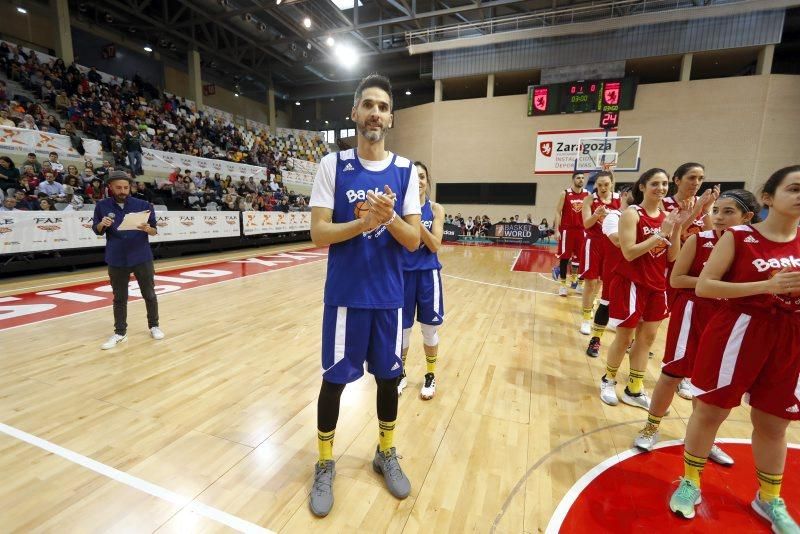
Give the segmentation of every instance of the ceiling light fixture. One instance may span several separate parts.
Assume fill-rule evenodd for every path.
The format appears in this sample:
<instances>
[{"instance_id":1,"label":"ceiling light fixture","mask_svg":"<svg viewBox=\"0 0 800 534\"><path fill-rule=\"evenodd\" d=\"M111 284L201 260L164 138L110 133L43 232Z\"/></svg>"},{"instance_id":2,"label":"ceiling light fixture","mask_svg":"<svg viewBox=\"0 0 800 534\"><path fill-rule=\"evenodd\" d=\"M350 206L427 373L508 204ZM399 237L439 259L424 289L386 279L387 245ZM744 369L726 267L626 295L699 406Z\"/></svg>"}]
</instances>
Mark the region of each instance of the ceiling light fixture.
<instances>
[{"instance_id":1,"label":"ceiling light fixture","mask_svg":"<svg viewBox=\"0 0 800 534\"><path fill-rule=\"evenodd\" d=\"M303 20L303 26L307 29L311 28L311 20L309 17L305 17Z\"/></svg>"},{"instance_id":2,"label":"ceiling light fixture","mask_svg":"<svg viewBox=\"0 0 800 534\"><path fill-rule=\"evenodd\" d=\"M28 13L27 9L26 9L22 7L17 7L16 9L18 13L23 14L23 15Z\"/></svg>"},{"instance_id":3,"label":"ceiling light fixture","mask_svg":"<svg viewBox=\"0 0 800 534\"><path fill-rule=\"evenodd\" d=\"M325 42L327 46L332 47L335 45L335 40L332 36L328 36Z\"/></svg>"},{"instance_id":4,"label":"ceiling light fixture","mask_svg":"<svg viewBox=\"0 0 800 534\"><path fill-rule=\"evenodd\" d=\"M405 93L406 96L411 96L412 94L411 90L406 90Z\"/></svg>"},{"instance_id":5,"label":"ceiling light fixture","mask_svg":"<svg viewBox=\"0 0 800 534\"><path fill-rule=\"evenodd\" d=\"M296 101L295 104L296 106L300 106L301 104L301 102L300 101Z\"/></svg>"},{"instance_id":6,"label":"ceiling light fixture","mask_svg":"<svg viewBox=\"0 0 800 534\"><path fill-rule=\"evenodd\" d=\"M345 45L337 45L334 53L337 58L342 65L346 68L352 68L358 61L358 55L355 49L349 46Z\"/></svg>"},{"instance_id":7,"label":"ceiling light fixture","mask_svg":"<svg viewBox=\"0 0 800 534\"><path fill-rule=\"evenodd\" d=\"M150 53L154 50L149 45L145 45L144 47L144 51L148 53Z\"/></svg>"}]
</instances>

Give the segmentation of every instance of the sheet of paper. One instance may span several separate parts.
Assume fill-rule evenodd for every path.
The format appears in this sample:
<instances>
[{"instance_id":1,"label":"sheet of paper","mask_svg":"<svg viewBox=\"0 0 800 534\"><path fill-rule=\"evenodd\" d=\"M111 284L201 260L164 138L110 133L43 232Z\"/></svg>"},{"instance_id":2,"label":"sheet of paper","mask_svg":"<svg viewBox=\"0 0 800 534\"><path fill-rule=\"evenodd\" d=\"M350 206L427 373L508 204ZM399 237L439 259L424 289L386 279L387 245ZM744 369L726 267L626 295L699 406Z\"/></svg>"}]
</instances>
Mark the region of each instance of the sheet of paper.
<instances>
[{"instance_id":1,"label":"sheet of paper","mask_svg":"<svg viewBox=\"0 0 800 534\"><path fill-rule=\"evenodd\" d=\"M147 223L149 217L150 211L143 211L145 212L130 213L126 214L123 220L117 229L118 231L133 230L137 230L140 225Z\"/></svg>"}]
</instances>

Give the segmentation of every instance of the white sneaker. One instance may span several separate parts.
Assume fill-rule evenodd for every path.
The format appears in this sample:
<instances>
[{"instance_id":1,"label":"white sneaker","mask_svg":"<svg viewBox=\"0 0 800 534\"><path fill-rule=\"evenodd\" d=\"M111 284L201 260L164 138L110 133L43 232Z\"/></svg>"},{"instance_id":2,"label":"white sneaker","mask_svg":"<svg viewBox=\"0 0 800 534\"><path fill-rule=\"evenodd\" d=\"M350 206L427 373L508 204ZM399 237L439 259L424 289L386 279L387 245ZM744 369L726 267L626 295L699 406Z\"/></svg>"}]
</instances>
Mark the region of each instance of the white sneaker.
<instances>
[{"instance_id":1,"label":"white sneaker","mask_svg":"<svg viewBox=\"0 0 800 534\"><path fill-rule=\"evenodd\" d=\"M118 344L127 341L127 335L123 335L113 334L105 343L101 345L101 350L106 350L110 349L114 347Z\"/></svg>"},{"instance_id":2,"label":"white sneaker","mask_svg":"<svg viewBox=\"0 0 800 534\"><path fill-rule=\"evenodd\" d=\"M688 400L692 400L693 396L692 392L690 388L689 379L683 378L679 384L677 388L677 394L682 398Z\"/></svg>"},{"instance_id":3,"label":"white sneaker","mask_svg":"<svg viewBox=\"0 0 800 534\"><path fill-rule=\"evenodd\" d=\"M403 390L407 387L407 379L405 375L406 374L403 374L398 382L398 387L397 385L398 392L398 396L402 395Z\"/></svg>"},{"instance_id":4,"label":"white sneaker","mask_svg":"<svg viewBox=\"0 0 800 534\"><path fill-rule=\"evenodd\" d=\"M631 406L641 408L645 410L649 411L650 407L650 399L647 394L643 389L639 394L635 395L629 393L626 387L621 398L622 402Z\"/></svg>"},{"instance_id":5,"label":"white sneaker","mask_svg":"<svg viewBox=\"0 0 800 534\"><path fill-rule=\"evenodd\" d=\"M568 290L565 286L561 286L558 291L558 295L562 297L567 297L568 295Z\"/></svg>"},{"instance_id":6,"label":"white sneaker","mask_svg":"<svg viewBox=\"0 0 800 534\"><path fill-rule=\"evenodd\" d=\"M617 380L609 380L602 377L600 387L600 397L603 402L609 405L614 406L618 404L619 400L617 396L615 388L617 383Z\"/></svg>"},{"instance_id":7,"label":"white sneaker","mask_svg":"<svg viewBox=\"0 0 800 534\"><path fill-rule=\"evenodd\" d=\"M713 444L709 454L709 459L718 464L724 466L731 466L735 463L733 458L722 450L717 444Z\"/></svg>"},{"instance_id":8,"label":"white sneaker","mask_svg":"<svg viewBox=\"0 0 800 534\"><path fill-rule=\"evenodd\" d=\"M575 289L577 294L578 294L582 295L584 290L583 285L582 283L579 283Z\"/></svg>"},{"instance_id":9,"label":"white sneaker","mask_svg":"<svg viewBox=\"0 0 800 534\"><path fill-rule=\"evenodd\" d=\"M435 377L433 373L426 373L424 379L424 383L421 389L420 393L420 397L424 400L429 400L433 398L435 394L436 383L435 382Z\"/></svg>"},{"instance_id":10,"label":"white sneaker","mask_svg":"<svg viewBox=\"0 0 800 534\"><path fill-rule=\"evenodd\" d=\"M584 335L589 335L591 332L591 325L590 321L583 321L580 328L580 333Z\"/></svg>"},{"instance_id":11,"label":"white sneaker","mask_svg":"<svg viewBox=\"0 0 800 534\"><path fill-rule=\"evenodd\" d=\"M657 427L649 423L648 422L638 434L634 440L634 446L639 449L648 452L650 452L658 441L658 431Z\"/></svg>"},{"instance_id":12,"label":"white sneaker","mask_svg":"<svg viewBox=\"0 0 800 534\"><path fill-rule=\"evenodd\" d=\"M151 327L150 330L151 337L156 340L159 340L164 339L165 335L163 331L158 327Z\"/></svg>"}]
</instances>

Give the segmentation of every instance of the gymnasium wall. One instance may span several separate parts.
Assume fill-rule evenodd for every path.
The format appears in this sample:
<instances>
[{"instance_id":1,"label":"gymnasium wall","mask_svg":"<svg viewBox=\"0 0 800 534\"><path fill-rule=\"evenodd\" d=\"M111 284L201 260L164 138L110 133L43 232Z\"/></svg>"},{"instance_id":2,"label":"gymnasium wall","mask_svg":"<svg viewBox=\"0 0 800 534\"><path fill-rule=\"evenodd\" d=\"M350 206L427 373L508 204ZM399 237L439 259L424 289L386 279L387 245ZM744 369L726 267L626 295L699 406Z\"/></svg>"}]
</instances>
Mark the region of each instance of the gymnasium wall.
<instances>
[{"instance_id":1,"label":"gymnasium wall","mask_svg":"<svg viewBox=\"0 0 800 534\"><path fill-rule=\"evenodd\" d=\"M705 163L708 181L745 181L750 189L757 189L771 172L782 166L800 163L800 100L797 89L800 76L768 75L640 85L637 92L635 109L621 113L619 135L642 135L642 169L658 166L671 172L685 160ZM511 215L532 213L535 220L545 217L552 222L559 192L569 185L569 175L533 175L537 131L597 128L598 113L549 116L530 118L526 115L526 94L500 97L437 102L397 111L397 125L389 134L387 146L398 154L428 162L434 182L465 182L489 180L512 182L534 181L538 184L537 203L533 206L446 205L448 213L487 214L494 219ZM617 173L617 181L631 182L637 178L637 173Z\"/></svg>"}]
</instances>

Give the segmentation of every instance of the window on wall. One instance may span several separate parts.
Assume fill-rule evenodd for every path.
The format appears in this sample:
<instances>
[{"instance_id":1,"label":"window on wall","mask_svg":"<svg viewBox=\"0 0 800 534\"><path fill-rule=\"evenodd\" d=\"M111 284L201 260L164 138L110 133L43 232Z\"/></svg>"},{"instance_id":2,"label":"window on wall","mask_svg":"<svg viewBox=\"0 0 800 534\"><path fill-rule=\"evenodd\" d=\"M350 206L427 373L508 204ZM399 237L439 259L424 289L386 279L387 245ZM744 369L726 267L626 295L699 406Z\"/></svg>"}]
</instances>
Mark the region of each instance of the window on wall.
<instances>
[{"instance_id":1,"label":"window on wall","mask_svg":"<svg viewBox=\"0 0 800 534\"><path fill-rule=\"evenodd\" d=\"M326 143L335 143L335 131L333 130L328 130L324 131L319 132L322 136Z\"/></svg>"}]
</instances>

